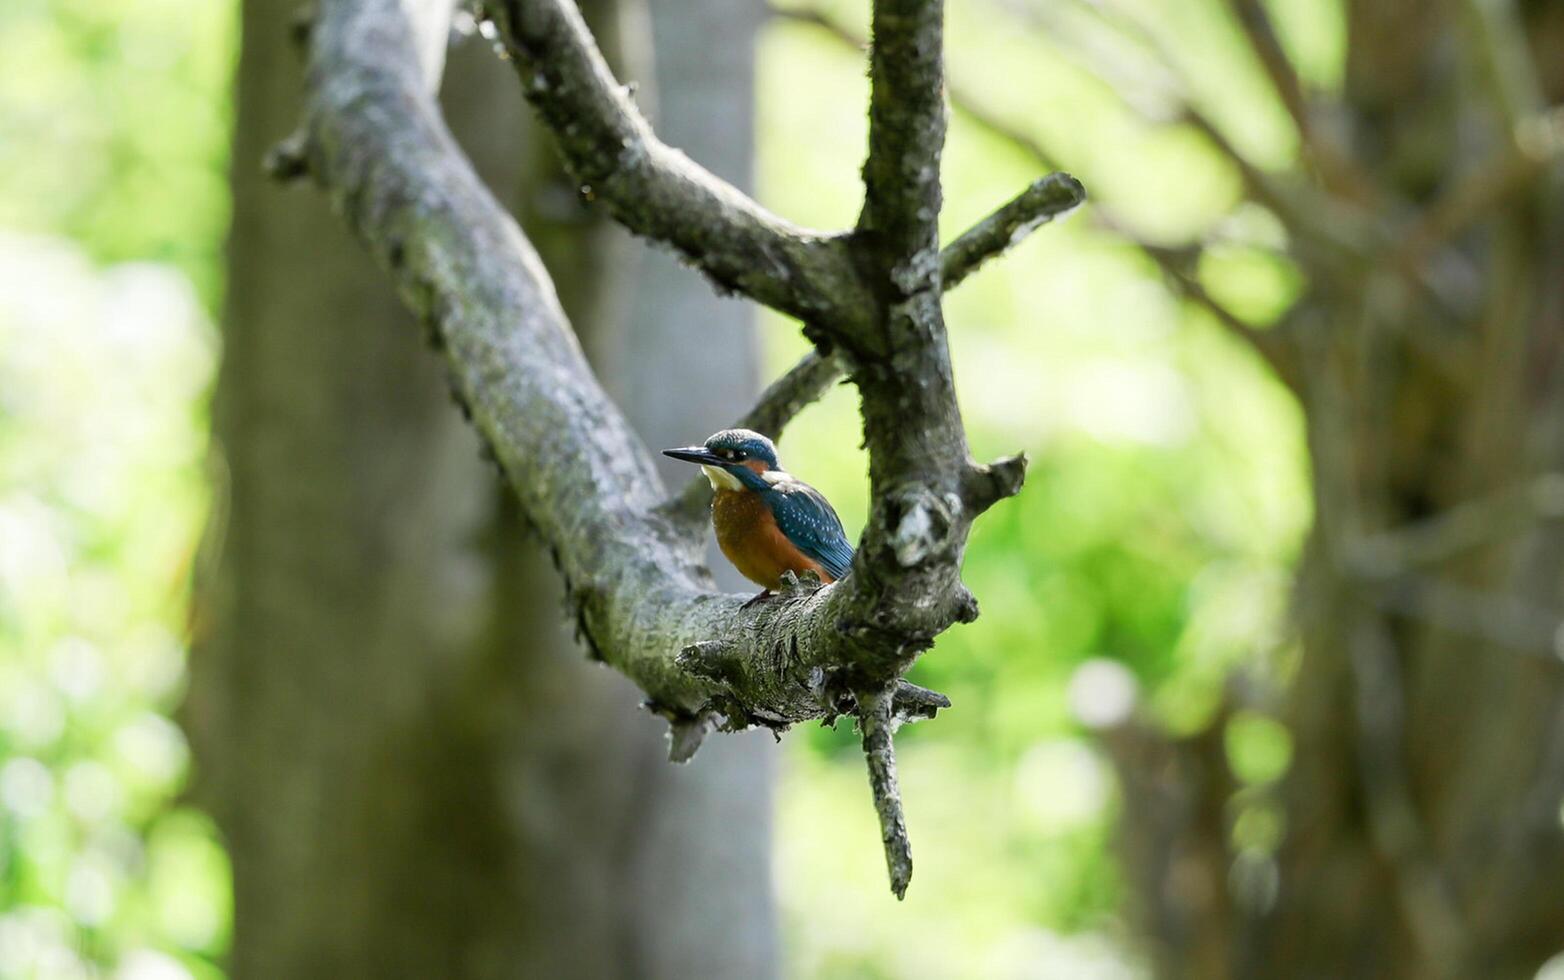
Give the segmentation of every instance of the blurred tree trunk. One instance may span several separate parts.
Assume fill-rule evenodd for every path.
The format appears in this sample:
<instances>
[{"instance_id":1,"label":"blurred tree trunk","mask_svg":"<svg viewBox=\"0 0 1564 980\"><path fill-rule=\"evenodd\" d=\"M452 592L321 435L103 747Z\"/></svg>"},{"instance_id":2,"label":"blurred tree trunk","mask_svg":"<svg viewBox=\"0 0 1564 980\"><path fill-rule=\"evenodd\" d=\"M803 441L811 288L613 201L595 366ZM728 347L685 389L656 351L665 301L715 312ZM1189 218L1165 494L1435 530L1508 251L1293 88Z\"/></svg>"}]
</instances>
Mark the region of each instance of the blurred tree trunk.
<instances>
[{"instance_id":1,"label":"blurred tree trunk","mask_svg":"<svg viewBox=\"0 0 1564 980\"><path fill-rule=\"evenodd\" d=\"M1276 333L1290 345L1311 451L1317 520L1300 569L1296 601L1302 651L1280 714L1294 735L1293 767L1276 794L1241 790L1226 766L1222 713L1209 731L1177 742L1134 728L1109 735L1127 785L1126 856L1159 974L1170 977L1522 978L1564 948L1564 664L1564 373L1564 214L1556 168L1528 158L1545 108L1564 98L1564 3L1524 2L1512 24L1507 4L1351 0L1346 88L1339 104L1313 106L1312 117L1375 189L1367 195L1316 166L1310 181L1340 210L1324 216L1345 237L1359 232L1338 219L1363 215L1390 228L1390 239L1357 258L1290 217L1294 257L1309 275L1308 293ZM1275 849L1241 850L1231 842L1236 820L1262 810L1280 818L1284 833ZM1477 204L1458 224L1452 201Z\"/></svg>"},{"instance_id":2,"label":"blurred tree trunk","mask_svg":"<svg viewBox=\"0 0 1564 980\"><path fill-rule=\"evenodd\" d=\"M668 765L662 723L640 711L630 683L588 662L565 629L560 587L449 399L440 366L390 289L315 190L270 185L257 162L298 117L298 60L287 41L295 0L245 0L238 95L226 350L214 408L216 440L226 468L211 539L219 559L198 593L198 645L185 715L199 763L198 794L225 832L235 871L234 977L769 977L777 972L768 842L772 756L766 735L714 739L688 768ZM453 53L445 94L449 119L487 179L520 210L610 388L658 444L688 443L738 415L755 383L748 305L717 301L704 284L588 217L523 113L513 77L475 39ZM665 0L656 10L662 133L734 182L747 184L751 149L751 42L757 10L721 0ZM601 3L595 13L602 34L645 43L645 11ZM651 96L650 72L631 70Z\"/></svg>"}]
</instances>

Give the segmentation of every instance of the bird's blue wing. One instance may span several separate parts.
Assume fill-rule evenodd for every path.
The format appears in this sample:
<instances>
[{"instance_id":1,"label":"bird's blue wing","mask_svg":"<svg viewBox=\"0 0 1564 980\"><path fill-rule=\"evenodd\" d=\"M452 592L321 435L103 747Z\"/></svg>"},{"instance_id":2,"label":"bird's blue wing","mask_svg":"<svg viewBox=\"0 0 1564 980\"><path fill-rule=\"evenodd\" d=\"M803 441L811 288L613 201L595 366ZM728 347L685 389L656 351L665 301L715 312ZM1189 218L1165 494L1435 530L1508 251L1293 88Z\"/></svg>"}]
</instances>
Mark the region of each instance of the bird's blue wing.
<instances>
[{"instance_id":1,"label":"bird's blue wing","mask_svg":"<svg viewBox=\"0 0 1564 980\"><path fill-rule=\"evenodd\" d=\"M784 535L806 555L816 561L836 580L846 576L855 552L837 514L822 494L802 482L789 479L770 487L762 495Z\"/></svg>"}]
</instances>

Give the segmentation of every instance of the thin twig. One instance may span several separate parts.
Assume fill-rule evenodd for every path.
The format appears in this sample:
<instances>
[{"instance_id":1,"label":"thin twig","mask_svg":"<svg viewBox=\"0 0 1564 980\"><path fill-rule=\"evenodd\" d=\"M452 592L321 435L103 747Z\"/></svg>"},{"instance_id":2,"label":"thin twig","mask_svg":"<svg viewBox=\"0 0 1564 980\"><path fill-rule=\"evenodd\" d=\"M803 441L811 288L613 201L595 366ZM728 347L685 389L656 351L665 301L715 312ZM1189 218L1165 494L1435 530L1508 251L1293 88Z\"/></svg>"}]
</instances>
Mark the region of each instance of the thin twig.
<instances>
[{"instance_id":1,"label":"thin twig","mask_svg":"<svg viewBox=\"0 0 1564 980\"><path fill-rule=\"evenodd\" d=\"M952 289L974 272L984 263L1021 241L1035 229L1079 206L1086 198L1085 188L1071 175L1056 172L1039 179L1021 193L947 245L940 253L941 280L944 290Z\"/></svg>"},{"instance_id":2,"label":"thin twig","mask_svg":"<svg viewBox=\"0 0 1564 980\"><path fill-rule=\"evenodd\" d=\"M779 438L786 426L800 411L820 398L843 376L842 364L837 357L814 350L810 352L779 378L766 388L750 411L735 422L735 427L752 429L774 439ZM703 475L691 479L663 507L670 518L683 525L697 524L704 520L710 496L709 483Z\"/></svg>"},{"instance_id":3,"label":"thin twig","mask_svg":"<svg viewBox=\"0 0 1564 980\"><path fill-rule=\"evenodd\" d=\"M826 355L814 350L805 355L791 368L764 390L750 410L735 424L739 427L753 429L774 439L779 437L789 422L804 408L818 400L843 376L841 361L835 355Z\"/></svg>"},{"instance_id":4,"label":"thin twig","mask_svg":"<svg viewBox=\"0 0 1564 980\"><path fill-rule=\"evenodd\" d=\"M1295 126L1306 157L1316 168L1327 187L1356 201L1368 203L1375 197L1372 181L1354 162L1326 139L1313 122L1304 88L1290 58L1281 44L1269 14L1261 0L1229 0L1229 4L1250 47Z\"/></svg>"},{"instance_id":5,"label":"thin twig","mask_svg":"<svg viewBox=\"0 0 1564 980\"><path fill-rule=\"evenodd\" d=\"M894 744L893 693L888 690L859 693L858 699L863 748L869 772L872 796L879 823L892 892L899 900L904 898L913 870L911 850L897 778Z\"/></svg>"},{"instance_id":6,"label":"thin twig","mask_svg":"<svg viewBox=\"0 0 1564 980\"><path fill-rule=\"evenodd\" d=\"M1147 243L1137 242L1141 251L1155 263L1176 291L1188 301L1207 311L1228 333L1236 337L1253 350L1273 369L1279 379L1295 389L1299 382L1294 355L1285 345L1283 329L1259 330L1239 317L1206 290L1188 261L1180 252ZM1194 249L1194 255L1198 256L1200 249Z\"/></svg>"}]
</instances>

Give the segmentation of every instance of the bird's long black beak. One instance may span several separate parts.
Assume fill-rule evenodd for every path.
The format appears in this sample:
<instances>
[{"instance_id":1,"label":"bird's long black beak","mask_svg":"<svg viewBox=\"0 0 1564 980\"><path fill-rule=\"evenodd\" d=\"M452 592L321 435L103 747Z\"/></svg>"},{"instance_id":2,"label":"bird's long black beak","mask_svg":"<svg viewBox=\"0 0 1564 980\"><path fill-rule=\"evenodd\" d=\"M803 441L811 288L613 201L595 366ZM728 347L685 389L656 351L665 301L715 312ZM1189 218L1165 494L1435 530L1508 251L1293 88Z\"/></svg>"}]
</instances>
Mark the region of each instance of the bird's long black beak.
<instances>
[{"instance_id":1,"label":"bird's long black beak","mask_svg":"<svg viewBox=\"0 0 1564 980\"><path fill-rule=\"evenodd\" d=\"M721 465L723 461L703 446L668 449L663 450L663 455L679 460L693 463L709 465Z\"/></svg>"}]
</instances>

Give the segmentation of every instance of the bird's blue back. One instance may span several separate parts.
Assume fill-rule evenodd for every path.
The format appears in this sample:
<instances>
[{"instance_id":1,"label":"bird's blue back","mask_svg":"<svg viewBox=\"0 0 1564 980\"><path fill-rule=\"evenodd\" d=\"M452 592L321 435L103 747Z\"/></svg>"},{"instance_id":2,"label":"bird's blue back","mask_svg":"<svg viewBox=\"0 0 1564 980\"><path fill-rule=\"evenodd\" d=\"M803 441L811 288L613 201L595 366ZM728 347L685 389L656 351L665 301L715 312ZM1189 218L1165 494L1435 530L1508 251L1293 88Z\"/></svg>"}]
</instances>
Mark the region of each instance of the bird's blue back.
<instances>
[{"instance_id":1,"label":"bird's blue back","mask_svg":"<svg viewBox=\"0 0 1564 980\"><path fill-rule=\"evenodd\" d=\"M750 471L735 467L735 475L765 502L783 534L808 557L816 561L836 580L847 574L854 556L854 549L847 537L840 519L825 497L813 488L790 476L774 482Z\"/></svg>"}]
</instances>

